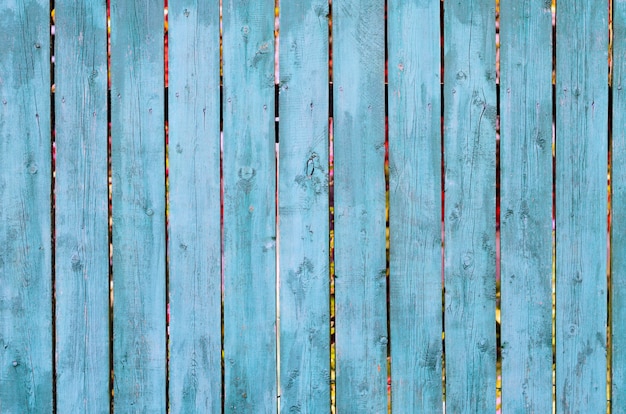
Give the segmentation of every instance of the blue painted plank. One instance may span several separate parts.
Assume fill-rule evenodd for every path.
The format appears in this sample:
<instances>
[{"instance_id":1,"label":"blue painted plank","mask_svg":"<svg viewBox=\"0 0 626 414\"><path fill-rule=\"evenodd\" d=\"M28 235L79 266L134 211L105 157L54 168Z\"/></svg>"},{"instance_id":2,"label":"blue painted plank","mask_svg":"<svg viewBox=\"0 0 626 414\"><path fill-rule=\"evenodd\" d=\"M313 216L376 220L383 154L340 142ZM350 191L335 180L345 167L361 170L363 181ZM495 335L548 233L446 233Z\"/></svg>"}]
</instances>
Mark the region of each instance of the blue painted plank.
<instances>
[{"instance_id":1,"label":"blue painted plank","mask_svg":"<svg viewBox=\"0 0 626 414\"><path fill-rule=\"evenodd\" d=\"M328 121L329 101L328 76L328 4L311 0L299 2L283 2L280 11L281 48L280 53L280 169L279 173L280 255L280 344L281 412L328 412L330 401L330 318L329 289L329 197Z\"/></svg>"},{"instance_id":2,"label":"blue painted plank","mask_svg":"<svg viewBox=\"0 0 626 414\"><path fill-rule=\"evenodd\" d=\"M567 2L559 2L557 6L556 59L556 381L556 406L558 412L606 412L606 400L607 246L607 196L608 44L608 9L604 3L575 0Z\"/></svg>"},{"instance_id":3,"label":"blue painted plank","mask_svg":"<svg viewBox=\"0 0 626 414\"><path fill-rule=\"evenodd\" d=\"M496 105L495 82L495 21L493 1L476 0L469 2L452 1L444 3L444 39L445 67L444 90L445 236L444 264L445 288L445 324L446 408L455 413L479 413L495 412L496 347L495 324L495 223Z\"/></svg>"},{"instance_id":4,"label":"blue painted plank","mask_svg":"<svg viewBox=\"0 0 626 414\"><path fill-rule=\"evenodd\" d=\"M57 1L55 5L56 26L55 43L55 84L56 172L55 186L56 208L55 230L56 306L56 375L57 411L62 412L110 412L109 368L109 264L107 146L107 37L106 4L102 2L89 2Z\"/></svg>"},{"instance_id":5,"label":"blue painted plank","mask_svg":"<svg viewBox=\"0 0 626 414\"><path fill-rule=\"evenodd\" d=\"M626 81L626 0L615 0L613 4L613 27L612 114L612 155L611 182L612 186L611 203L612 213L611 220L612 224L611 243L611 299L612 323L611 327L612 339L612 373L611 406L613 414L626 414L626 128L626 92L624 88Z\"/></svg>"},{"instance_id":6,"label":"blue painted plank","mask_svg":"<svg viewBox=\"0 0 626 414\"><path fill-rule=\"evenodd\" d=\"M385 209L384 143L385 139L384 82L384 2L377 0L337 0L332 3L333 21L333 105L334 129L335 293L336 345L336 406L338 412L385 412L387 408L387 347Z\"/></svg>"},{"instance_id":7,"label":"blue painted plank","mask_svg":"<svg viewBox=\"0 0 626 414\"><path fill-rule=\"evenodd\" d=\"M397 412L423 412L434 413L442 411L442 293L441 160L441 114L440 0L390 2L388 13L389 93L389 161L390 295L392 409Z\"/></svg>"},{"instance_id":8,"label":"blue painted plank","mask_svg":"<svg viewBox=\"0 0 626 414\"><path fill-rule=\"evenodd\" d=\"M220 142L219 3L212 2L169 0L169 106L169 284L170 318L169 400L171 412L219 412L221 408L221 244L220 221Z\"/></svg>"},{"instance_id":9,"label":"blue painted plank","mask_svg":"<svg viewBox=\"0 0 626 414\"><path fill-rule=\"evenodd\" d=\"M53 375L52 335L51 200L50 45L49 2L38 0L25 1L5 0L0 7L1 42L4 49L0 56L0 205L0 412L52 412L53 397L52 393Z\"/></svg>"},{"instance_id":10,"label":"blue painted plank","mask_svg":"<svg viewBox=\"0 0 626 414\"><path fill-rule=\"evenodd\" d=\"M275 413L277 404L276 331L276 169L274 113L274 1L228 0L223 3L223 158L224 201L223 226L224 260L224 342L225 412L244 412Z\"/></svg>"},{"instance_id":11,"label":"blue painted plank","mask_svg":"<svg viewBox=\"0 0 626 414\"><path fill-rule=\"evenodd\" d=\"M166 412L166 374L165 185L164 93L164 10L162 1L146 0L131 2L113 0L111 4L111 73L113 226L114 336L114 410L159 413Z\"/></svg>"},{"instance_id":12,"label":"blue painted plank","mask_svg":"<svg viewBox=\"0 0 626 414\"><path fill-rule=\"evenodd\" d=\"M552 112L552 18L550 2L521 2L514 0L503 0L500 4L501 139L500 143L501 187L501 330L502 356L502 411L507 412L549 413L552 409Z\"/></svg>"}]
</instances>

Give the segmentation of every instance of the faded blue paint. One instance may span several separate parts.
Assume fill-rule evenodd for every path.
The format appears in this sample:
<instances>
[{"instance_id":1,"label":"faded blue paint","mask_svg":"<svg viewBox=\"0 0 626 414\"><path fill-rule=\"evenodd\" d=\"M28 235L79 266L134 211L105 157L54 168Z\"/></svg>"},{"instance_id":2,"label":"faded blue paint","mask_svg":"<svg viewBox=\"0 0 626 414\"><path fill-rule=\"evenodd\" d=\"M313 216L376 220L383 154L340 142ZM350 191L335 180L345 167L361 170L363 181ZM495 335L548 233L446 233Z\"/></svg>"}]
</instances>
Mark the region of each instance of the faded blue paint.
<instances>
[{"instance_id":1,"label":"faded blue paint","mask_svg":"<svg viewBox=\"0 0 626 414\"><path fill-rule=\"evenodd\" d=\"M53 391L52 319L51 228L51 163L49 1L22 1L6 0L0 8L0 41L4 48L0 56L0 320L0 412L29 412L52 413Z\"/></svg>"},{"instance_id":2,"label":"faded blue paint","mask_svg":"<svg viewBox=\"0 0 626 414\"><path fill-rule=\"evenodd\" d=\"M61 412L108 413L110 408L109 371L109 279L107 147L107 75L106 4L102 2L89 2L57 1L55 5L56 24L55 49L55 79L56 177L55 261L56 275L56 374L57 410Z\"/></svg>"},{"instance_id":3,"label":"faded blue paint","mask_svg":"<svg viewBox=\"0 0 626 414\"><path fill-rule=\"evenodd\" d=\"M445 62L444 96L445 234L444 268L445 286L445 323L446 409L454 413L495 413L496 349L495 299L496 267L495 229L496 114L495 18L493 1L476 0L471 2L444 1L444 46Z\"/></svg>"},{"instance_id":4,"label":"faded blue paint","mask_svg":"<svg viewBox=\"0 0 626 414\"><path fill-rule=\"evenodd\" d=\"M279 174L280 254L280 288L281 413L299 412L318 413L330 412L330 323L329 284L329 138L328 120L329 102L328 73L328 4L314 0L298 2L282 2L280 10L281 49L280 58L280 170Z\"/></svg>"},{"instance_id":5,"label":"faded blue paint","mask_svg":"<svg viewBox=\"0 0 626 414\"><path fill-rule=\"evenodd\" d=\"M556 58L556 380L556 412L606 412L606 402L607 272L607 215L608 69L608 7L603 3L575 0L567 2L559 2L557 7Z\"/></svg>"},{"instance_id":6,"label":"faded blue paint","mask_svg":"<svg viewBox=\"0 0 626 414\"><path fill-rule=\"evenodd\" d=\"M549 413L552 409L552 139L552 16L549 2L519 2L515 0L507 0L500 3L501 139L500 143L501 189L501 333L502 355L502 412Z\"/></svg>"},{"instance_id":7,"label":"faded blue paint","mask_svg":"<svg viewBox=\"0 0 626 414\"><path fill-rule=\"evenodd\" d=\"M390 2L388 14L389 86L389 155L390 299L392 407L395 412L421 412L434 413L442 411L442 278L441 175L440 0L418 1ZM418 19L422 24L416 25Z\"/></svg>"},{"instance_id":8,"label":"faded blue paint","mask_svg":"<svg viewBox=\"0 0 626 414\"><path fill-rule=\"evenodd\" d=\"M164 85L164 21L162 1L150 0L132 2L112 0L111 5L111 53L112 173L114 320L113 324L114 354L114 411L132 410L138 412L162 413L166 412L166 365L165 192Z\"/></svg>"},{"instance_id":9,"label":"faded blue paint","mask_svg":"<svg viewBox=\"0 0 626 414\"><path fill-rule=\"evenodd\" d=\"M384 143L385 139L384 82L384 2L379 0L335 0L333 4L333 105L334 127L334 178L336 353L336 403L338 412L385 412L387 408L387 347L386 280Z\"/></svg>"},{"instance_id":10,"label":"faded blue paint","mask_svg":"<svg viewBox=\"0 0 626 414\"><path fill-rule=\"evenodd\" d=\"M275 413L277 405L276 328L276 189L274 57L274 1L228 0L223 3L223 137L224 221L223 237L224 249L224 339L225 411L235 413L244 412Z\"/></svg>"}]
</instances>

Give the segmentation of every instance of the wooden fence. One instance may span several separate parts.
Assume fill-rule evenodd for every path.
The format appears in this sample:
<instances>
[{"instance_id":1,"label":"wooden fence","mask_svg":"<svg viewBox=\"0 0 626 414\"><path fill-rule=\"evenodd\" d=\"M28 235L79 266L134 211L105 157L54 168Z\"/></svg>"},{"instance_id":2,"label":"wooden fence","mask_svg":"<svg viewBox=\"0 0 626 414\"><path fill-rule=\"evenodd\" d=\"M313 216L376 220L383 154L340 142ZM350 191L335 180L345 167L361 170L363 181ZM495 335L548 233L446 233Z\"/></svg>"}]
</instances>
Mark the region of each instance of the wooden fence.
<instances>
[{"instance_id":1,"label":"wooden fence","mask_svg":"<svg viewBox=\"0 0 626 414\"><path fill-rule=\"evenodd\" d=\"M626 72L626 0L546 0L339 0L257 1L110 0L110 35L106 0L2 0L0 14L0 413L84 412L321 413L437 413L626 413L626 97L621 84Z\"/></svg>"}]
</instances>

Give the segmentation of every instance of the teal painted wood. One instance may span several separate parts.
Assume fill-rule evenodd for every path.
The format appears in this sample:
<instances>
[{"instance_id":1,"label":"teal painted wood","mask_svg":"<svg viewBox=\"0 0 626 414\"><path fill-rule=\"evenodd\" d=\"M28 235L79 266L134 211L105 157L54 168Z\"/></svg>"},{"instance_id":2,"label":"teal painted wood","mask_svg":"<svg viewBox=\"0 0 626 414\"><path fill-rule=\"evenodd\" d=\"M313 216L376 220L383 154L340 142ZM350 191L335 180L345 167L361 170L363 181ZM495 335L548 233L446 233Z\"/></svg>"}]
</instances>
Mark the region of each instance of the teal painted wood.
<instances>
[{"instance_id":1,"label":"teal painted wood","mask_svg":"<svg viewBox=\"0 0 626 414\"><path fill-rule=\"evenodd\" d=\"M441 177L440 4L439 0L421 1L389 2L388 8L389 98L389 160L390 186L389 190L390 260L390 306L392 407L395 412L423 412L434 413L442 411L442 374L441 370L442 342L442 278Z\"/></svg>"},{"instance_id":2,"label":"teal painted wood","mask_svg":"<svg viewBox=\"0 0 626 414\"><path fill-rule=\"evenodd\" d=\"M339 0L333 2L333 78L334 153L335 271L336 364L336 406L338 412L385 412L387 408L387 344L385 218L384 143L385 139L384 84L384 2L376 0Z\"/></svg>"},{"instance_id":3,"label":"teal painted wood","mask_svg":"<svg viewBox=\"0 0 626 414\"><path fill-rule=\"evenodd\" d=\"M613 414L626 414L626 232L626 131L623 127L626 123L626 93L624 89L626 78L626 0L615 0L613 4L613 28L612 115L612 158L611 181L612 186L611 203L612 213L611 220L612 224L611 243L611 297L612 323L611 327L612 341L612 400L611 405Z\"/></svg>"},{"instance_id":4,"label":"teal painted wood","mask_svg":"<svg viewBox=\"0 0 626 414\"><path fill-rule=\"evenodd\" d=\"M275 413L277 408L276 328L276 169L274 113L274 1L227 0L223 5L223 159L224 201L223 226L224 260L223 272L224 284L224 338L225 412L233 412Z\"/></svg>"},{"instance_id":5,"label":"teal painted wood","mask_svg":"<svg viewBox=\"0 0 626 414\"><path fill-rule=\"evenodd\" d=\"M204 2L169 0L169 105L169 284L170 318L169 399L171 412L219 412L221 408L221 243L220 220L220 139L219 2Z\"/></svg>"},{"instance_id":6,"label":"teal painted wood","mask_svg":"<svg viewBox=\"0 0 626 414\"><path fill-rule=\"evenodd\" d=\"M109 266L107 151L107 26L105 2L90 2L56 1L55 6L55 122L56 136L55 220L56 366L56 379L57 411L62 412L104 413L110 410L109 367Z\"/></svg>"},{"instance_id":7,"label":"teal painted wood","mask_svg":"<svg viewBox=\"0 0 626 414\"><path fill-rule=\"evenodd\" d=\"M0 412L52 412L53 396L52 392L53 376L52 334L51 203L50 46L49 1L6 1L0 7L1 42L4 50L0 55L0 190Z\"/></svg>"},{"instance_id":8,"label":"teal painted wood","mask_svg":"<svg viewBox=\"0 0 626 414\"><path fill-rule=\"evenodd\" d=\"M111 1L111 74L113 222L114 340L114 410L158 413L166 411L166 390L165 199L164 78L164 18L162 1L146 0L134 2Z\"/></svg>"},{"instance_id":9,"label":"teal painted wood","mask_svg":"<svg viewBox=\"0 0 626 414\"><path fill-rule=\"evenodd\" d=\"M501 333L502 355L502 412L549 413L552 409L552 134L552 18L550 2L503 0L500 4L500 99L501 139L500 143L501 193Z\"/></svg>"},{"instance_id":10,"label":"teal painted wood","mask_svg":"<svg viewBox=\"0 0 626 414\"><path fill-rule=\"evenodd\" d=\"M496 346L495 325L495 181L496 145L495 134L496 112L495 75L495 26L494 5L493 1L478 0L469 2L444 2L444 50L445 56L444 99L445 227L444 271L445 275L445 320L446 407L450 412L459 413L495 412Z\"/></svg>"},{"instance_id":11,"label":"teal painted wood","mask_svg":"<svg viewBox=\"0 0 626 414\"><path fill-rule=\"evenodd\" d=\"M329 288L329 200L328 119L329 103L328 72L328 3L311 0L300 2L283 2L280 9L281 48L280 53L280 169L279 173L280 277L280 377L281 413L297 412L320 413L330 410L330 319Z\"/></svg>"},{"instance_id":12,"label":"teal painted wood","mask_svg":"<svg viewBox=\"0 0 626 414\"><path fill-rule=\"evenodd\" d=\"M607 289L606 281L607 235L607 126L608 9L605 3L578 0L567 2L559 2L557 7L556 58L556 380L556 408L558 412L606 412L606 357Z\"/></svg>"}]
</instances>

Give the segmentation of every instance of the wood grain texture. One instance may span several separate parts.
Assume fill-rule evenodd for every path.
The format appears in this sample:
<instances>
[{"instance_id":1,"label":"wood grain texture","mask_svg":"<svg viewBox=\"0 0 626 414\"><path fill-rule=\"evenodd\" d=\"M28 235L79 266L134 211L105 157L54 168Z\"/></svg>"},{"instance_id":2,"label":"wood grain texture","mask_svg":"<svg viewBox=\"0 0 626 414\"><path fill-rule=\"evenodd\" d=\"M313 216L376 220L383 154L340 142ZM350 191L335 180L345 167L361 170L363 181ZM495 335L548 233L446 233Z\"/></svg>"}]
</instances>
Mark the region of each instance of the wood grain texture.
<instances>
[{"instance_id":1,"label":"wood grain texture","mask_svg":"<svg viewBox=\"0 0 626 414\"><path fill-rule=\"evenodd\" d=\"M556 285L556 404L558 412L578 412L583 413L602 412L606 410L606 385L607 259L607 122L608 9L605 4L577 0L559 3L557 7L556 58Z\"/></svg>"},{"instance_id":2,"label":"wood grain texture","mask_svg":"<svg viewBox=\"0 0 626 414\"><path fill-rule=\"evenodd\" d=\"M171 412L219 412L221 405L221 242L220 219L220 154L219 3L205 2L169 0L169 215L169 283L170 317L169 401Z\"/></svg>"},{"instance_id":3,"label":"wood grain texture","mask_svg":"<svg viewBox=\"0 0 626 414\"><path fill-rule=\"evenodd\" d=\"M56 306L56 373L57 411L62 412L108 413L110 408L109 376L109 267L107 145L107 37L106 4L102 2L88 2L57 1L55 5L56 26L55 43L55 79L56 177L55 182L56 210L55 228Z\"/></svg>"},{"instance_id":4,"label":"wood grain texture","mask_svg":"<svg viewBox=\"0 0 626 414\"><path fill-rule=\"evenodd\" d=\"M333 83L335 214L336 403L338 412L385 412L387 408L387 344L385 218L384 143L385 139L384 82L384 2L376 0L339 0L333 2Z\"/></svg>"},{"instance_id":5,"label":"wood grain texture","mask_svg":"<svg viewBox=\"0 0 626 414\"><path fill-rule=\"evenodd\" d=\"M146 0L131 2L112 0L111 5L111 75L113 226L114 335L114 410L159 413L166 412L166 373L165 184L164 93L164 13L162 1Z\"/></svg>"},{"instance_id":6,"label":"wood grain texture","mask_svg":"<svg viewBox=\"0 0 626 414\"><path fill-rule=\"evenodd\" d=\"M444 37L445 69L444 92L445 236L445 314L446 408L455 413L495 412L496 346L495 325L495 229L495 165L496 161L495 28L494 3L490 1L475 0L469 2L453 1L444 3Z\"/></svg>"},{"instance_id":7,"label":"wood grain texture","mask_svg":"<svg viewBox=\"0 0 626 414\"><path fill-rule=\"evenodd\" d=\"M228 0L223 5L223 106L224 252L224 339L225 411L235 413L244 412L275 413L277 404L276 367L276 173L274 110L274 1Z\"/></svg>"},{"instance_id":8,"label":"wood grain texture","mask_svg":"<svg viewBox=\"0 0 626 414\"><path fill-rule=\"evenodd\" d=\"M423 412L434 413L442 411L442 296L441 159L441 114L440 4L439 0L390 2L388 14L389 86L389 138L390 186L389 190L390 260L390 303L392 406L396 412Z\"/></svg>"},{"instance_id":9,"label":"wood grain texture","mask_svg":"<svg viewBox=\"0 0 626 414\"><path fill-rule=\"evenodd\" d=\"M0 7L0 41L4 48L0 56L0 205L0 412L29 412L52 413L53 356L52 351L52 338L51 199L50 51L49 1L22 1L6 0Z\"/></svg>"},{"instance_id":10,"label":"wood grain texture","mask_svg":"<svg viewBox=\"0 0 626 414\"><path fill-rule=\"evenodd\" d=\"M552 16L549 2L541 2L508 0L500 2L501 139L500 143L501 193L501 330L502 356L502 412L530 413L551 412L552 408L552 154Z\"/></svg>"},{"instance_id":11,"label":"wood grain texture","mask_svg":"<svg viewBox=\"0 0 626 414\"><path fill-rule=\"evenodd\" d=\"M320 413L329 411L330 397L330 316L329 293L329 197L328 120L329 100L328 77L328 44L329 32L327 3L314 0L298 2L283 2L280 11L281 46L280 53L280 158L279 167L280 283L281 413L297 412Z\"/></svg>"},{"instance_id":12,"label":"wood grain texture","mask_svg":"<svg viewBox=\"0 0 626 414\"><path fill-rule=\"evenodd\" d=\"M612 324L611 328L612 338L612 414L626 414L626 128L626 91L624 87L626 83L626 0L615 0L613 4L613 31L612 112L612 155L611 182L612 186L611 203L612 214L611 263L611 296Z\"/></svg>"}]
</instances>

